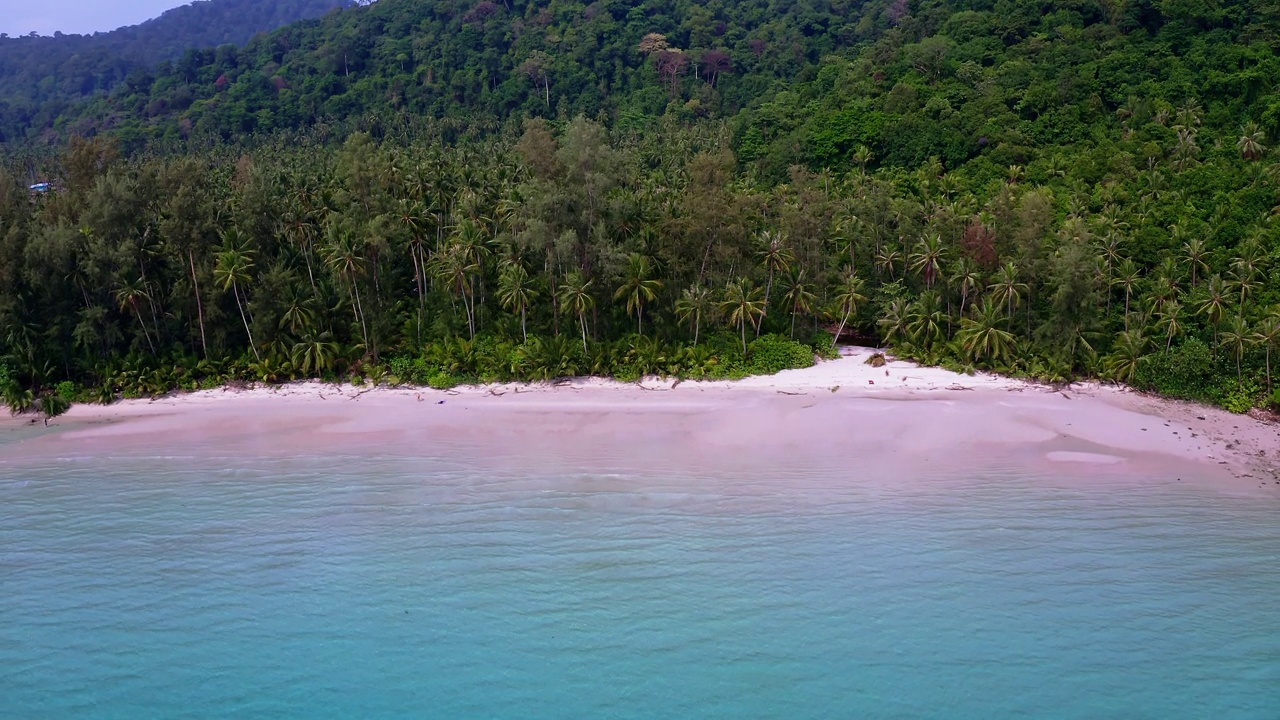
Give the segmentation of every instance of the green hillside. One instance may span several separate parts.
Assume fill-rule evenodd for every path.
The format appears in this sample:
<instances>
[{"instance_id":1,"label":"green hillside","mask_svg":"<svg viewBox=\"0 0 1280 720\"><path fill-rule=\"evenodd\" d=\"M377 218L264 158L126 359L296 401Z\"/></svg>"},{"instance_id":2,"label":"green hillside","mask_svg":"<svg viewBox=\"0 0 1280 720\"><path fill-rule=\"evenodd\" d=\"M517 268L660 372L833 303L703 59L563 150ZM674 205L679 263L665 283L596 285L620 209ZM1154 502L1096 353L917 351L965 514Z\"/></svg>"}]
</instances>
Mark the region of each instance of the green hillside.
<instances>
[{"instance_id":1,"label":"green hillside","mask_svg":"<svg viewBox=\"0 0 1280 720\"><path fill-rule=\"evenodd\" d=\"M0 36L0 141L17 141L28 135L39 138L69 106L85 98L112 90L126 81L139 82L141 75L163 61L177 60L189 49L243 44L255 35L304 19L320 17L332 10L357 5L353 0L201 0L165 12L159 17L140 24L88 35L23 36L15 37Z\"/></svg>"},{"instance_id":2,"label":"green hillside","mask_svg":"<svg viewBox=\"0 0 1280 720\"><path fill-rule=\"evenodd\" d=\"M1280 170L1269 140L1280 132L1276 55L1280 10L1260 3L807 2L382 2L280 29L237 50L197 51L53 119L46 127L9 127L10 137L79 135L55 163L15 141L0 218L0 309L12 398L28 405L63 382L65 394L151 393L237 378L372 375L434 383L579 374L730 376L802 363L830 342L818 328L887 343L901 354L962 369L982 368L1054 381L1095 375L1242 410L1280 402L1273 389L1272 355L1280 349L1280 232L1273 221ZM21 187L31 179L52 179L58 191L33 195Z\"/></svg>"}]
</instances>

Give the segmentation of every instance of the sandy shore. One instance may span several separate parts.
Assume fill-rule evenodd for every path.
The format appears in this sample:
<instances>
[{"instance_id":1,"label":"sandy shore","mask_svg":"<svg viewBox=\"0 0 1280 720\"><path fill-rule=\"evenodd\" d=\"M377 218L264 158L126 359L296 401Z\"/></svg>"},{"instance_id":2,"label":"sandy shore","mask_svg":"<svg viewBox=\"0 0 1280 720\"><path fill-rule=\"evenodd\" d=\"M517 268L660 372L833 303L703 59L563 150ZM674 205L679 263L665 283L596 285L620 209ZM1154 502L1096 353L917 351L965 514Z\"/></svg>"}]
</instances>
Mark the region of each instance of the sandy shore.
<instances>
[{"instance_id":1,"label":"sandy shore","mask_svg":"<svg viewBox=\"0 0 1280 720\"><path fill-rule=\"evenodd\" d=\"M1280 425L1211 408L1153 398L1110 386L1082 384L1063 391L997 376L967 376L895 360L878 369L865 364L869 349L846 348L842 357L810 368L732 382L676 382L652 378L636 384L585 378L559 384L504 384L449 390L341 386L312 382L242 390L221 389L103 406L79 405L47 428L26 418L0 418L0 463L12 464L39 457L87 457L131 451L190 456L320 453L441 454L461 450L478 463L515 465L535 459L571 467L657 467L744 470L825 465L860 473L959 469L1017 465L1086 477L1121 474L1174 484L1192 476L1235 489L1280 493Z\"/></svg>"}]
</instances>

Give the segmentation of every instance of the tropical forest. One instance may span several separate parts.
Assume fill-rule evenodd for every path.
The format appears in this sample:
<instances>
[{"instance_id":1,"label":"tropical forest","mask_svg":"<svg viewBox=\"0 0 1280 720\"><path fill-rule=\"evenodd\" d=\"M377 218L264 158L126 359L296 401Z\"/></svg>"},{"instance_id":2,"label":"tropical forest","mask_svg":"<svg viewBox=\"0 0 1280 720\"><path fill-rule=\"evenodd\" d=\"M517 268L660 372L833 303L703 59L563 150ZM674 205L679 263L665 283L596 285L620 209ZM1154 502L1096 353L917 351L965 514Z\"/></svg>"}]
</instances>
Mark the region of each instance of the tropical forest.
<instances>
[{"instance_id":1,"label":"tropical forest","mask_svg":"<svg viewBox=\"0 0 1280 720\"><path fill-rule=\"evenodd\" d=\"M236 44L190 48L179 56L134 63L120 82L89 86L54 67L33 93L0 98L0 387L11 409L57 414L70 402L103 402L227 384L312 379L433 385L582 376L732 378L809 365L848 342L886 347L893 355L964 372L990 371L1054 384L1093 378L1242 411L1280 406L1280 58L1280 5L1262 0L865 0L597 0L381 0L284 25Z\"/></svg>"}]
</instances>

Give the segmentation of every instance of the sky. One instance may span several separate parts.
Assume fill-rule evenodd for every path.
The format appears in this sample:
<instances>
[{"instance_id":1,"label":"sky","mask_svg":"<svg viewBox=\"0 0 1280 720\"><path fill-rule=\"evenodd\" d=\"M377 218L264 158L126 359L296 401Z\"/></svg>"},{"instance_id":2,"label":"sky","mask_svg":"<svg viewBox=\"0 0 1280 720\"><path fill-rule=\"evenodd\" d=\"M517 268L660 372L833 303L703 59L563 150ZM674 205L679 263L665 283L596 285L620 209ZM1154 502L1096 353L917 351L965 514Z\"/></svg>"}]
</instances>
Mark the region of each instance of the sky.
<instances>
[{"instance_id":1,"label":"sky","mask_svg":"<svg viewBox=\"0 0 1280 720\"><path fill-rule=\"evenodd\" d=\"M33 31L43 35L52 35L56 30L69 34L112 30L122 26L137 24L157 16L167 10L187 3L191 0L0 0L0 32L14 36L27 34Z\"/></svg>"}]
</instances>

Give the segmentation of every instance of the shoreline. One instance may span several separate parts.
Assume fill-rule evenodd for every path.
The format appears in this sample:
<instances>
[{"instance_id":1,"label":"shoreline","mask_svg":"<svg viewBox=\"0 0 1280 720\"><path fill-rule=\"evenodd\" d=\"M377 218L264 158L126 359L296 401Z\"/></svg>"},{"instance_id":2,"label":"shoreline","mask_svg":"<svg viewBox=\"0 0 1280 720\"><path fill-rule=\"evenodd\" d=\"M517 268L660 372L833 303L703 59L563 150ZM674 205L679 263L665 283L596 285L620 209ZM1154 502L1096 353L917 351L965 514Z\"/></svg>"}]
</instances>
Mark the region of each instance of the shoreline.
<instances>
[{"instance_id":1,"label":"shoreline","mask_svg":"<svg viewBox=\"0 0 1280 720\"><path fill-rule=\"evenodd\" d=\"M711 467L816 464L863 467L975 466L1012 460L1067 472L1168 474L1192 464L1231 487L1280 490L1280 425L1215 408L1149 396L1121 387L1086 382L1061 389L988 374L968 376L895 359L878 368L864 363L872 348L844 347L840 359L820 361L813 367L732 381L682 381L647 378L633 384L598 378L577 378L556 383L506 383L441 390L412 387L364 387L308 381L243 389L224 388L100 405L77 405L46 427L28 417L0 417L0 465L53 454L92 457L97 453L178 445L196 453L223 446L249 454L326 453L350 446L394 454L466 448L486 462L540 454L570 467L574 461L598 466L600 458Z\"/></svg>"}]
</instances>

